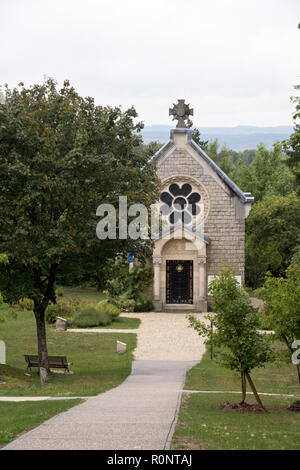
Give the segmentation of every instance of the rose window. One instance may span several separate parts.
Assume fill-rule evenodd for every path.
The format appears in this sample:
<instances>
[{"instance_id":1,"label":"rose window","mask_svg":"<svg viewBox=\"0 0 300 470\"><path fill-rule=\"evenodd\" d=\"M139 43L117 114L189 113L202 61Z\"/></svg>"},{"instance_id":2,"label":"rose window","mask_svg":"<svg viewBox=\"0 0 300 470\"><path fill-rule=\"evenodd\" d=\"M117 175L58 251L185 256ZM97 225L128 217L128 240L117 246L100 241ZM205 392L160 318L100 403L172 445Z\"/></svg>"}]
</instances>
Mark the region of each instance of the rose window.
<instances>
[{"instance_id":1,"label":"rose window","mask_svg":"<svg viewBox=\"0 0 300 470\"><path fill-rule=\"evenodd\" d=\"M182 184L172 183L161 193L160 200L162 204L160 210L162 214L166 217L171 224L181 223L188 225L192 223L193 217L196 217L201 211L201 207L200 203L201 199L199 192L193 189L192 185L185 183Z\"/></svg>"}]
</instances>

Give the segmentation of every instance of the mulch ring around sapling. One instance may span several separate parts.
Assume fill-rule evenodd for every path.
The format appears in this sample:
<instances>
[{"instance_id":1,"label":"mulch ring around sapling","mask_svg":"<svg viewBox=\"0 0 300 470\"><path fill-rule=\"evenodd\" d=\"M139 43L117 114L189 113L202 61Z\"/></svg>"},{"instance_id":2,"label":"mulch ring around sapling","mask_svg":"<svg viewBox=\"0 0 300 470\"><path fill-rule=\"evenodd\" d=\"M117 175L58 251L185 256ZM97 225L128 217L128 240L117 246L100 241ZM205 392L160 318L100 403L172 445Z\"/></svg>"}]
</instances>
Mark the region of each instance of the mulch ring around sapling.
<instances>
[{"instance_id":1,"label":"mulch ring around sapling","mask_svg":"<svg viewBox=\"0 0 300 470\"><path fill-rule=\"evenodd\" d=\"M246 403L240 404L242 403L232 403L226 402L220 406L219 409L225 411L234 411L244 413L265 413L266 411L257 404L250 404Z\"/></svg>"},{"instance_id":2,"label":"mulch ring around sapling","mask_svg":"<svg viewBox=\"0 0 300 470\"><path fill-rule=\"evenodd\" d=\"M298 400L294 402L287 408L287 410L296 412L300 412L300 400Z\"/></svg>"}]
</instances>

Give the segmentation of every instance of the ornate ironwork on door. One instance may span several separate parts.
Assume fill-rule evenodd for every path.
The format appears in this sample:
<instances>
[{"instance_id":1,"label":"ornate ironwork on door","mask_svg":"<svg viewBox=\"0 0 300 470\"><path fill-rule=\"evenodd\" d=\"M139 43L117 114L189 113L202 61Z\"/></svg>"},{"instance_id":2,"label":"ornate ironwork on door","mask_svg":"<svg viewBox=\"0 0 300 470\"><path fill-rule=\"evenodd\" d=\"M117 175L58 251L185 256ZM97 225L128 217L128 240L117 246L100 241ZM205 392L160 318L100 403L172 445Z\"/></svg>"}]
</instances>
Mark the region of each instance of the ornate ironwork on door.
<instances>
[{"instance_id":1,"label":"ornate ironwork on door","mask_svg":"<svg viewBox=\"0 0 300 470\"><path fill-rule=\"evenodd\" d=\"M166 304L193 304L193 261L187 260L166 260Z\"/></svg>"}]
</instances>

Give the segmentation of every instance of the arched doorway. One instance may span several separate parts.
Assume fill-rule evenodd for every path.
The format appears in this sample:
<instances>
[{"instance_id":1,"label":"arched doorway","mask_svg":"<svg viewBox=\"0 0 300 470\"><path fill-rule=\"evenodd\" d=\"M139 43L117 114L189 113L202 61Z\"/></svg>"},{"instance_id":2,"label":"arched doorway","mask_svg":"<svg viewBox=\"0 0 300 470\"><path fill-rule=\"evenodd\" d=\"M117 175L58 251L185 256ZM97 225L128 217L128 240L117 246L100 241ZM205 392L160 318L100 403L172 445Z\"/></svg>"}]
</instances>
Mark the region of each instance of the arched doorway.
<instances>
[{"instance_id":1,"label":"arched doorway","mask_svg":"<svg viewBox=\"0 0 300 470\"><path fill-rule=\"evenodd\" d=\"M188 310L197 311L207 311L206 292L206 246L209 241L185 230L179 229L172 232L172 239L169 235L156 240L153 256L154 272L154 282L153 303L157 311L184 311ZM184 236L179 237L180 233Z\"/></svg>"}]
</instances>

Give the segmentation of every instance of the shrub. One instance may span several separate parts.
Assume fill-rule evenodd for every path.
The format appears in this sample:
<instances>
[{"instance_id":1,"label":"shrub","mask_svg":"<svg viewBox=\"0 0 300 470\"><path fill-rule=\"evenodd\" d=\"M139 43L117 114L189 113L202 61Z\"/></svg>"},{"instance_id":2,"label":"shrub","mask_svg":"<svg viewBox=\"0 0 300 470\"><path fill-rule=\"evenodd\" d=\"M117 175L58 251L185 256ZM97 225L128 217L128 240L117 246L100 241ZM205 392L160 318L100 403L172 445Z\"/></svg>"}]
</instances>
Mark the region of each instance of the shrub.
<instances>
[{"instance_id":1,"label":"shrub","mask_svg":"<svg viewBox=\"0 0 300 470\"><path fill-rule=\"evenodd\" d=\"M103 312L107 313L111 316L113 321L120 315L121 311L122 310L115 305L107 300L103 300L99 302L96 307L99 312Z\"/></svg>"},{"instance_id":2,"label":"shrub","mask_svg":"<svg viewBox=\"0 0 300 470\"><path fill-rule=\"evenodd\" d=\"M50 303L47 307L45 314L45 318L47 322L47 323L51 324L55 323L56 319L56 316L63 316L58 314L58 308L57 304L54 304Z\"/></svg>"},{"instance_id":3,"label":"shrub","mask_svg":"<svg viewBox=\"0 0 300 470\"><path fill-rule=\"evenodd\" d=\"M109 299L111 303L112 303L118 307L121 311L132 312L134 311L135 304L135 300L131 298L129 293L127 291L122 294L116 297L113 297Z\"/></svg>"},{"instance_id":4,"label":"shrub","mask_svg":"<svg viewBox=\"0 0 300 470\"><path fill-rule=\"evenodd\" d=\"M61 299L56 303L55 304L51 303L49 304L46 310L46 321L51 324L55 323L56 319L56 316L70 318L76 309L78 304L74 301L67 300L63 299Z\"/></svg>"},{"instance_id":5,"label":"shrub","mask_svg":"<svg viewBox=\"0 0 300 470\"><path fill-rule=\"evenodd\" d=\"M87 327L106 326L112 322L112 317L107 313L103 311L101 313L97 308L89 307L78 312L76 316L72 322L72 326L84 328Z\"/></svg>"},{"instance_id":6,"label":"shrub","mask_svg":"<svg viewBox=\"0 0 300 470\"><path fill-rule=\"evenodd\" d=\"M106 283L110 302L114 304L123 311L149 311L153 309L150 297L144 293L152 279L153 274L150 268L143 265L137 265L128 273L128 263L123 259L117 259L111 271L112 278Z\"/></svg>"},{"instance_id":7,"label":"shrub","mask_svg":"<svg viewBox=\"0 0 300 470\"><path fill-rule=\"evenodd\" d=\"M64 295L64 291L62 287L58 287L56 290L56 296L61 297Z\"/></svg>"},{"instance_id":8,"label":"shrub","mask_svg":"<svg viewBox=\"0 0 300 470\"><path fill-rule=\"evenodd\" d=\"M153 273L151 269L145 266L139 265L133 268L130 272L128 276L129 291L132 293L132 298L138 300L140 293L144 291L148 287L151 282L153 277Z\"/></svg>"},{"instance_id":9,"label":"shrub","mask_svg":"<svg viewBox=\"0 0 300 470\"><path fill-rule=\"evenodd\" d=\"M141 292L138 297L135 303L134 310L134 312L147 312L152 310L153 308L152 300L150 296L142 292Z\"/></svg>"},{"instance_id":10,"label":"shrub","mask_svg":"<svg viewBox=\"0 0 300 470\"><path fill-rule=\"evenodd\" d=\"M19 300L18 304L22 309L32 311L34 308L34 303L32 299L26 298L22 298L24 299Z\"/></svg>"}]
</instances>

